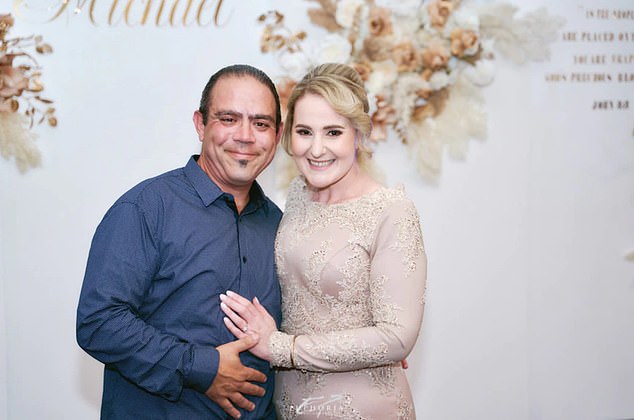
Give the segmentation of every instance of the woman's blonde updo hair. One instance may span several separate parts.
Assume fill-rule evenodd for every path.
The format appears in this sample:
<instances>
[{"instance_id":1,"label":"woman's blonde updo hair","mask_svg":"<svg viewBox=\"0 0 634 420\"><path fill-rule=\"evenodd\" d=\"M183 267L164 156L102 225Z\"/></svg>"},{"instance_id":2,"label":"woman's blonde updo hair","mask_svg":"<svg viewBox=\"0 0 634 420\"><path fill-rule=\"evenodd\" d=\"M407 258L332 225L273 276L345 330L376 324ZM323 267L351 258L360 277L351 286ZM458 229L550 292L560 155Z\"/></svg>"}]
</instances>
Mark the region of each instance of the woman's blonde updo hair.
<instances>
[{"instance_id":1,"label":"woman's blonde updo hair","mask_svg":"<svg viewBox=\"0 0 634 420\"><path fill-rule=\"evenodd\" d=\"M371 119L368 113L369 107L367 95L362 80L356 70L346 64L332 63L326 63L317 66L310 70L294 88L288 100L287 107L287 113L281 141L281 145L287 153L291 156L291 139L293 130L295 105L300 98L307 94L316 94L323 98L340 115L348 119L353 127L357 130L357 144L358 148L357 159L362 166L372 155L367 143L372 127Z\"/></svg>"}]
</instances>

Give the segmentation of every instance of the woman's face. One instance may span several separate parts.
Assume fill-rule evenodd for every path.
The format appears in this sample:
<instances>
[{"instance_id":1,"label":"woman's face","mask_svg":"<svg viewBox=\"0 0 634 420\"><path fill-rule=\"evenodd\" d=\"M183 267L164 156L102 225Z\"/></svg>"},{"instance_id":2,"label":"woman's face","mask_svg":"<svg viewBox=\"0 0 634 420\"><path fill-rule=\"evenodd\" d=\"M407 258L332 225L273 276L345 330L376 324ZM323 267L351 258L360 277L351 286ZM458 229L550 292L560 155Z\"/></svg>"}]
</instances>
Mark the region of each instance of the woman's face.
<instances>
[{"instance_id":1,"label":"woman's face","mask_svg":"<svg viewBox=\"0 0 634 420\"><path fill-rule=\"evenodd\" d=\"M312 188L322 190L346 184L346 180L351 177L351 169L357 166L355 141L356 131L348 119L335 112L328 102L319 95L309 93L303 96L295 103L294 118L291 139L291 153L298 168Z\"/></svg>"}]
</instances>

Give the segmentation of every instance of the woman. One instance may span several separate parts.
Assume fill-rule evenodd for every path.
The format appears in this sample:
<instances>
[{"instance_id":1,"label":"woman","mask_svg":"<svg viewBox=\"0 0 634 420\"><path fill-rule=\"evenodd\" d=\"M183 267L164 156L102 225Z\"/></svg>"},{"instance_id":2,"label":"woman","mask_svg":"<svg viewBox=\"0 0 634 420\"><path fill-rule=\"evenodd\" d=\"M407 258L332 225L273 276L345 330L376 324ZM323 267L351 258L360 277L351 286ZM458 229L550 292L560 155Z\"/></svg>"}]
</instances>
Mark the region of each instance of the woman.
<instances>
[{"instance_id":1,"label":"woman","mask_svg":"<svg viewBox=\"0 0 634 420\"><path fill-rule=\"evenodd\" d=\"M413 348L422 323L426 269L426 260L416 208L401 189L386 189L363 170L363 161L370 156L366 145L371 129L368 101L361 78L351 67L340 64L324 64L313 69L296 86L288 101L288 113L281 144L293 158L301 174L290 184L286 209L276 237L276 262L282 293L283 319L280 332L257 298L251 302L232 292L221 296L226 325L236 337L257 333L260 342L250 351L279 368L276 379L275 401L279 417L285 419L332 417L351 419L414 419L415 415L410 389L400 362Z\"/></svg>"}]
</instances>

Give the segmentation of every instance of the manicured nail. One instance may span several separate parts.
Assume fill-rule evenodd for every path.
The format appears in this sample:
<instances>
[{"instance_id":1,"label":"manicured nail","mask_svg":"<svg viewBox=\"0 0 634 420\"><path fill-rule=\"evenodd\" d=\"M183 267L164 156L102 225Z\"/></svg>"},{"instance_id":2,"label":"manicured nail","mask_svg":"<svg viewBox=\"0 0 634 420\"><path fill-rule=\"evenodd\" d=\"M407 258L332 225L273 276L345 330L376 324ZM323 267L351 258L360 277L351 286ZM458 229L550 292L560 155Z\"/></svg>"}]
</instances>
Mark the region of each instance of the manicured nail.
<instances>
[{"instance_id":1,"label":"manicured nail","mask_svg":"<svg viewBox=\"0 0 634 420\"><path fill-rule=\"evenodd\" d=\"M228 298L227 297L225 294L220 294L219 296L221 301L223 301Z\"/></svg>"}]
</instances>

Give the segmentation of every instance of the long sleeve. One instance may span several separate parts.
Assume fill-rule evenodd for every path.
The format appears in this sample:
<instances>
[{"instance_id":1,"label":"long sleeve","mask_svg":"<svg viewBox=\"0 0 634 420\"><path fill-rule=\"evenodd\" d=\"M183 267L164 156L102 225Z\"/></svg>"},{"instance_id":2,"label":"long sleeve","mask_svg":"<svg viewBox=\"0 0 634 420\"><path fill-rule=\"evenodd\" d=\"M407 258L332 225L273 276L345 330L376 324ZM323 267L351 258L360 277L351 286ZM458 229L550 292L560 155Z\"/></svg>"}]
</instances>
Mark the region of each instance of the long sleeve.
<instances>
[{"instance_id":1,"label":"long sleeve","mask_svg":"<svg viewBox=\"0 0 634 420\"><path fill-rule=\"evenodd\" d=\"M132 382L152 393L158 394L169 400L178 400L184 386L204 392L214 379L218 363L218 354L213 346L191 344L176 336L164 333L144 320L147 315L141 306L153 287L158 287L153 282L160 263L159 244L154 235L156 227L151 225L143 211L134 203L120 202L111 208L99 226L93 238L77 312L77 338L79 345L93 357L115 369Z\"/></svg>"},{"instance_id":2,"label":"long sleeve","mask_svg":"<svg viewBox=\"0 0 634 420\"><path fill-rule=\"evenodd\" d=\"M331 331L307 332L302 328L316 312L310 312L302 307L311 307L310 297L298 304L290 302L284 314L289 314L289 334L281 332L274 333L270 340L274 366L324 372L353 370L384 365L403 360L411 352L419 333L423 316L427 261L417 212L411 200L402 199L390 202L384 209L354 210L352 217L361 218L365 214L369 219L353 223L342 222L334 215L331 230L319 237L320 251L315 251L312 256L327 255L319 273L321 282L325 273L335 265L341 274L334 282L340 288L335 297L323 295L318 297L316 305L322 305L324 316L336 314L328 325ZM362 236L370 229L364 255L360 256L354 244L363 243ZM333 240L332 235L342 235L341 230L351 231L341 244ZM301 292L288 285L292 291L288 295ZM341 262L343 253L349 254L345 262ZM292 314L297 311L303 311L299 317ZM315 289L305 296L315 296ZM350 272L358 274L351 279ZM334 249L331 254L324 249Z\"/></svg>"}]
</instances>

